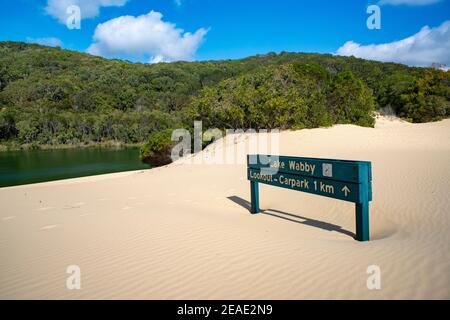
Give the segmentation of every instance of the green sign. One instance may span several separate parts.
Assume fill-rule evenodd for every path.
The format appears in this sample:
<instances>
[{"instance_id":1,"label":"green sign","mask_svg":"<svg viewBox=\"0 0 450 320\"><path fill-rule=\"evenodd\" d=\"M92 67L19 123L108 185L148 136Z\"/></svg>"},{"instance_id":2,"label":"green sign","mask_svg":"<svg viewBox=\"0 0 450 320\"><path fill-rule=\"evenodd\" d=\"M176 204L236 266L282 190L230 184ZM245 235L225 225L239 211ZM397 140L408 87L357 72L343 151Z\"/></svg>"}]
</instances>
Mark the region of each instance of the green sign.
<instances>
[{"instance_id":1,"label":"green sign","mask_svg":"<svg viewBox=\"0 0 450 320\"><path fill-rule=\"evenodd\" d=\"M252 213L259 213L259 194L258 183L266 184L328 197L355 203L356 213L356 238L361 241L369 240L369 203L372 199L372 184L371 163L366 161L357 161L280 156L262 155L249 155L247 160L248 164L247 175L251 183Z\"/></svg>"},{"instance_id":2,"label":"green sign","mask_svg":"<svg viewBox=\"0 0 450 320\"><path fill-rule=\"evenodd\" d=\"M253 181L294 190L306 192L352 202L359 202L360 196L359 184L314 178L303 176L280 173L272 173L250 168L248 171L248 180Z\"/></svg>"}]
</instances>

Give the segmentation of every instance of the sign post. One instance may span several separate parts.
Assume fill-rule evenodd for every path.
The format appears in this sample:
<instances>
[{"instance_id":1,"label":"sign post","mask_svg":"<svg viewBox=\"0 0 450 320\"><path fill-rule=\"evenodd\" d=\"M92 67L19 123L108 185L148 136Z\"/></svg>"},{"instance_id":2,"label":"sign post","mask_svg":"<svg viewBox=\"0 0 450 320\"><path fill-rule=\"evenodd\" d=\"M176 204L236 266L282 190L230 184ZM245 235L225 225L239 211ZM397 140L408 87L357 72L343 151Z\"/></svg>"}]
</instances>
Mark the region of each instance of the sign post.
<instances>
[{"instance_id":1,"label":"sign post","mask_svg":"<svg viewBox=\"0 0 450 320\"><path fill-rule=\"evenodd\" d=\"M356 239L360 241L368 241L370 237L369 226L369 203L372 199L372 182L371 163L366 161L357 161L281 156L255 155L248 155L247 161L248 165L247 173L251 189L251 213L255 214L260 212L259 203L259 183L300 191L332 198L355 203L356 225Z\"/></svg>"},{"instance_id":2,"label":"sign post","mask_svg":"<svg viewBox=\"0 0 450 320\"><path fill-rule=\"evenodd\" d=\"M258 182L252 181L250 181L251 191L251 213L255 214L260 212L259 203L259 186Z\"/></svg>"}]
</instances>

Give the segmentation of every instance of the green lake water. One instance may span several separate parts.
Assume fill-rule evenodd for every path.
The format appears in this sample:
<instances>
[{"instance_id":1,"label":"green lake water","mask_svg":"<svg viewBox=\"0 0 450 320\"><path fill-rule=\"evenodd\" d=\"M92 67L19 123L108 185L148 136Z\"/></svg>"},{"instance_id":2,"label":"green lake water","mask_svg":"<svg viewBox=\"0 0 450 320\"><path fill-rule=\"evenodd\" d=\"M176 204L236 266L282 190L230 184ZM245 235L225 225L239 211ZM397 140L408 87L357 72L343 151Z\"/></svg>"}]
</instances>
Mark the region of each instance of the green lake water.
<instances>
[{"instance_id":1,"label":"green lake water","mask_svg":"<svg viewBox=\"0 0 450 320\"><path fill-rule=\"evenodd\" d=\"M139 158L139 148L81 148L79 149L34 150L25 150L0 152L0 187L10 186L56 180L101 174L142 169L149 169L148 165L142 163Z\"/></svg>"}]
</instances>

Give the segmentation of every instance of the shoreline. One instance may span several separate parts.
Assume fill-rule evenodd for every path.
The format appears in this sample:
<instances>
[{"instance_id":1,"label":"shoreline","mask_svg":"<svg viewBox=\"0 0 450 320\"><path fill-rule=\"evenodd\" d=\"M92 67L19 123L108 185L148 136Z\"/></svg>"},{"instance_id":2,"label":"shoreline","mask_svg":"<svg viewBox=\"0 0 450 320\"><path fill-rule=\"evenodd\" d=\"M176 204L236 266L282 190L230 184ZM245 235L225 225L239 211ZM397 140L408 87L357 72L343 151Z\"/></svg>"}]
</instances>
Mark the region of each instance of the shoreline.
<instances>
[{"instance_id":1,"label":"shoreline","mask_svg":"<svg viewBox=\"0 0 450 320\"><path fill-rule=\"evenodd\" d=\"M126 176L141 173L149 170L153 170L158 168L150 168L146 169L142 169L123 171L106 173L83 176L70 178L66 178L55 180L38 182L25 184L15 185L0 187L0 191L9 189L18 188L16 189L23 188L31 188L44 186L61 185L71 184L103 180L108 179L114 179L114 178Z\"/></svg>"},{"instance_id":2,"label":"shoreline","mask_svg":"<svg viewBox=\"0 0 450 320\"><path fill-rule=\"evenodd\" d=\"M12 146L7 144L0 144L0 152L17 151L40 150L50 150L73 149L101 148L119 148L117 149L126 148L138 148L142 146L145 142L139 143L126 143L114 141L106 141L104 142L100 142L84 144L85 143L75 144L61 144L51 145L47 144L39 145L27 144L19 145L13 144Z\"/></svg>"}]
</instances>

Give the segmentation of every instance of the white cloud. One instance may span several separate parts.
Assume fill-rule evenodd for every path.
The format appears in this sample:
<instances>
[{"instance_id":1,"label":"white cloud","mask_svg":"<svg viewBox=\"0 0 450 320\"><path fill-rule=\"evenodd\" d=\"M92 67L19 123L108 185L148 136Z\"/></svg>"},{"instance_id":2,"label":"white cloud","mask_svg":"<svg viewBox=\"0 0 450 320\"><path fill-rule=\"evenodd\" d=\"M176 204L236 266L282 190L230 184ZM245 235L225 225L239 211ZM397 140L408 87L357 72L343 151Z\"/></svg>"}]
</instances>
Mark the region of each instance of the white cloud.
<instances>
[{"instance_id":1,"label":"white cloud","mask_svg":"<svg viewBox=\"0 0 450 320\"><path fill-rule=\"evenodd\" d=\"M181 29L177 28L175 24L162 21L162 14L158 12L152 11L147 14L135 17L133 16L122 16L105 22L97 26L94 35L94 41L87 50L88 53L107 57L126 57L143 59L148 59L151 63L164 61L191 60L194 56L204 37L208 31L203 28L198 29L195 33L185 32Z\"/></svg>"},{"instance_id":2,"label":"white cloud","mask_svg":"<svg viewBox=\"0 0 450 320\"><path fill-rule=\"evenodd\" d=\"M62 23L66 23L66 21L69 16L66 9L72 5L76 5L80 7L81 15L81 19L92 18L98 16L100 7L121 6L125 5L128 0L47 0L47 5L45 9L48 14L58 19Z\"/></svg>"},{"instance_id":3,"label":"white cloud","mask_svg":"<svg viewBox=\"0 0 450 320\"><path fill-rule=\"evenodd\" d=\"M407 38L397 41L389 43L364 45L350 41L347 42L336 51L337 55L349 56L353 56L366 59L387 62L396 62L414 66L429 66L433 63L437 63L450 65L450 20L443 22L439 27L433 28L425 26L417 33Z\"/></svg>"},{"instance_id":4,"label":"white cloud","mask_svg":"<svg viewBox=\"0 0 450 320\"><path fill-rule=\"evenodd\" d=\"M53 37L43 38L33 38L27 37L27 42L40 44L41 45L57 47L62 47L63 44L61 40L57 38Z\"/></svg>"},{"instance_id":5,"label":"white cloud","mask_svg":"<svg viewBox=\"0 0 450 320\"><path fill-rule=\"evenodd\" d=\"M434 4L439 2L443 0L381 0L377 3L380 5L406 5L417 6Z\"/></svg>"}]
</instances>

